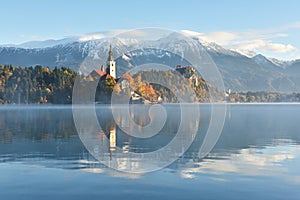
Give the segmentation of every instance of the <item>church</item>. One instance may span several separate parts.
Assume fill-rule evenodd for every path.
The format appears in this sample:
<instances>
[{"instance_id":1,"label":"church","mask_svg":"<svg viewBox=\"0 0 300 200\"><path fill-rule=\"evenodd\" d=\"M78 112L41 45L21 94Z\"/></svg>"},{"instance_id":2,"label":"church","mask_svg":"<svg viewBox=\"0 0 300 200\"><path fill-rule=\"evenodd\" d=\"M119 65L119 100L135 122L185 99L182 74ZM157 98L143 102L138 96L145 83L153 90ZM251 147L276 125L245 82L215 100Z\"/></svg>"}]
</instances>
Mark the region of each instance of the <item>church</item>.
<instances>
[{"instance_id":1,"label":"church","mask_svg":"<svg viewBox=\"0 0 300 200\"><path fill-rule=\"evenodd\" d=\"M96 80L100 78L100 80L104 80L110 77L113 77L116 81L117 82L119 81L120 86L121 90L126 91L130 90L131 97L130 98L130 103L140 103L145 102L152 103L152 102L144 98L141 94L136 91L134 91L130 88L129 83L130 82L126 79L121 79L120 81L118 77L117 79L116 62L114 61L111 44L110 47L108 57L106 63L106 69L102 64L101 69L96 69L92 71L89 75L89 78L91 78L91 80ZM104 100L107 101L107 100L108 99Z\"/></svg>"},{"instance_id":2,"label":"church","mask_svg":"<svg viewBox=\"0 0 300 200\"><path fill-rule=\"evenodd\" d=\"M108 58L106 64L106 69L102 64L101 69L96 69L91 72L90 75L91 76L94 78L99 77L107 77L105 76L109 75L115 79L116 79L117 74L116 73L116 64L113 57L112 48L110 44L110 48Z\"/></svg>"}]
</instances>

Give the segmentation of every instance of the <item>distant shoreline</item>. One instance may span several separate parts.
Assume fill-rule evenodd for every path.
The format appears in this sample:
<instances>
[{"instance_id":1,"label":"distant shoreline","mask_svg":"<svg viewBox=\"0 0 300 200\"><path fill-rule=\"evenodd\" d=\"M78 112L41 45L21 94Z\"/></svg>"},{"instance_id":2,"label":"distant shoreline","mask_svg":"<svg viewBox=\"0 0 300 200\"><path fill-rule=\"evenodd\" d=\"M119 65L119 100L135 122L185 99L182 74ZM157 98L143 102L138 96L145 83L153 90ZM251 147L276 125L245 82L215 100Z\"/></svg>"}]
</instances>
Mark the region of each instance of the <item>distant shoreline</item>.
<instances>
[{"instance_id":1,"label":"distant shoreline","mask_svg":"<svg viewBox=\"0 0 300 200\"><path fill-rule=\"evenodd\" d=\"M46 108L44 109L51 108L66 108L79 107L77 108L83 107L81 108L88 107L96 107L94 108L106 106L105 107L111 106L111 104L61 104L1 104L0 106L0 110L2 109L13 108L11 109L18 108ZM185 105L235 105L300 105L300 102L255 102L235 103L219 102L215 102L213 103L174 103L154 104L151 105L155 105L170 106ZM116 104L118 105L113 105L116 106L152 106L148 104Z\"/></svg>"}]
</instances>

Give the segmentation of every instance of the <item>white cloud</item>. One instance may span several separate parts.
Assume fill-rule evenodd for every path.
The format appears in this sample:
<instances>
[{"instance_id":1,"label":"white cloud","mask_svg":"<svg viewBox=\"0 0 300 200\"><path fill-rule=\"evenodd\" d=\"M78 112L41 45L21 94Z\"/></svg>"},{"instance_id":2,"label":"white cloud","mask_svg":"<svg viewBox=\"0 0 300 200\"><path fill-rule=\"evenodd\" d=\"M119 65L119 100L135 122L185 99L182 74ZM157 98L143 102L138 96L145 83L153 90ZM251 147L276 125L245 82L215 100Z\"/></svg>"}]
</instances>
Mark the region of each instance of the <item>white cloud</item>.
<instances>
[{"instance_id":1,"label":"white cloud","mask_svg":"<svg viewBox=\"0 0 300 200\"><path fill-rule=\"evenodd\" d=\"M103 34L90 34L88 35L87 35L79 37L79 41L87 41L92 40L101 39L105 37Z\"/></svg>"},{"instance_id":2,"label":"white cloud","mask_svg":"<svg viewBox=\"0 0 300 200\"><path fill-rule=\"evenodd\" d=\"M217 43L224 46L225 45L230 45L231 42L238 39L238 35L234 34L235 33L225 32L210 32L212 33L203 34L199 37L206 41L211 42L218 41L215 43Z\"/></svg>"},{"instance_id":3,"label":"white cloud","mask_svg":"<svg viewBox=\"0 0 300 200\"><path fill-rule=\"evenodd\" d=\"M229 44L236 39L238 39L238 36L234 33L221 31L221 32L202 33L187 30L182 30L181 33L187 36L196 37L200 38L200 39L205 41L208 42L212 42L216 43L220 45L225 45Z\"/></svg>"},{"instance_id":4,"label":"white cloud","mask_svg":"<svg viewBox=\"0 0 300 200\"><path fill-rule=\"evenodd\" d=\"M262 176L281 177L290 181L300 183L300 177L294 177L289 175L285 175L284 172L288 171L288 168L281 163L288 162L297 162L299 158L300 145L289 145L294 142L291 140L282 141L278 140L275 140L273 145L278 144L275 146L271 146L264 149L258 149L254 148L242 149L236 154L211 154L212 158L225 158L223 159L204 159L200 162L196 164L193 160L186 164L190 166L182 169L180 175L184 178L190 178L197 177L196 173L209 174L220 175L230 173L235 173L244 175L249 176Z\"/></svg>"},{"instance_id":5,"label":"white cloud","mask_svg":"<svg viewBox=\"0 0 300 200\"><path fill-rule=\"evenodd\" d=\"M120 34L124 32L125 31L120 29L120 30L116 29L118 30L113 30L100 32L96 33L92 33L81 35L74 36L79 38L77 39L80 41L87 41L91 40L100 39L108 37L113 37Z\"/></svg>"},{"instance_id":6,"label":"white cloud","mask_svg":"<svg viewBox=\"0 0 300 200\"><path fill-rule=\"evenodd\" d=\"M286 44L273 41L280 38L288 37L288 34L269 30L265 31L261 31L255 30L240 32L228 32L224 31L205 33L198 33L196 32L183 30L182 33L193 37L197 37L204 41L209 42L213 42L218 44L226 48L236 50L240 52L253 52L260 53L264 54L268 56L273 56L279 58L295 59L300 57L300 52L298 48L291 44ZM297 23L291 24L288 26L293 28L300 27L300 22ZM283 30L283 28L280 29Z\"/></svg>"},{"instance_id":7,"label":"white cloud","mask_svg":"<svg viewBox=\"0 0 300 200\"><path fill-rule=\"evenodd\" d=\"M33 35L21 34L19 35L18 36L18 37L23 39L30 40L39 40L37 41L43 40L47 40L55 38L51 36L41 35Z\"/></svg>"},{"instance_id":8,"label":"white cloud","mask_svg":"<svg viewBox=\"0 0 300 200\"><path fill-rule=\"evenodd\" d=\"M268 40L256 39L258 40L243 41L235 42L234 44L230 44L226 46L234 49L247 50L262 52L269 52L276 53L276 54L292 52L297 50L297 48L290 44L273 43L272 41Z\"/></svg>"},{"instance_id":9,"label":"white cloud","mask_svg":"<svg viewBox=\"0 0 300 200\"><path fill-rule=\"evenodd\" d=\"M290 44L284 45L286 44L272 43L266 43L266 44L262 46L262 49L270 51L277 53L284 53L291 52L297 50L297 48Z\"/></svg>"}]
</instances>

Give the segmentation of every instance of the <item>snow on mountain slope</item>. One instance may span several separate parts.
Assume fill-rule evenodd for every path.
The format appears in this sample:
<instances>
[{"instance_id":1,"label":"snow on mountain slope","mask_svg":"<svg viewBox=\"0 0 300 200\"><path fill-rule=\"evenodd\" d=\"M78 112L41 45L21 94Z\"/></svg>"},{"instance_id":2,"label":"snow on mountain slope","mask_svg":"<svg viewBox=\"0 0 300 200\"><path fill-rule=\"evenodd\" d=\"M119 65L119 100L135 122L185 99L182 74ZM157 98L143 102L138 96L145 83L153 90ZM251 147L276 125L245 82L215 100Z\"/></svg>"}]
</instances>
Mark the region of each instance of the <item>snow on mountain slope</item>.
<instances>
[{"instance_id":1,"label":"snow on mountain slope","mask_svg":"<svg viewBox=\"0 0 300 200\"><path fill-rule=\"evenodd\" d=\"M244 49L229 49L236 52L247 57L251 58L257 55L254 51L252 51Z\"/></svg>"},{"instance_id":2,"label":"snow on mountain slope","mask_svg":"<svg viewBox=\"0 0 300 200\"><path fill-rule=\"evenodd\" d=\"M199 33L191 33L185 34L172 33L164 36L157 40L153 40L129 39L129 37L106 37L105 34L91 37L77 38L55 41L45 41L41 43L31 44L27 44L27 47L31 46L40 47L44 45L47 48L0 47L0 64L10 64L18 66L33 66L37 64L50 67L63 66L77 70L86 60L91 61L83 64L87 66L86 71L88 73L106 63L108 53L110 44L112 45L114 56L119 67L118 71L119 75L132 67L152 60L174 67L182 62L185 55L189 55L195 50L206 50L217 66L224 79L225 87L230 88L234 91L258 91L262 90L295 91L300 91L300 73L299 62L291 61L282 61L272 58L267 58L262 55L256 55L252 57L244 53L231 50L224 48L216 43L208 42L199 37ZM96 63L92 67L91 63ZM188 64L184 62L182 65Z\"/></svg>"},{"instance_id":3,"label":"snow on mountain slope","mask_svg":"<svg viewBox=\"0 0 300 200\"><path fill-rule=\"evenodd\" d=\"M256 62L256 63L262 66L274 67L277 65L275 65L268 59L264 56L260 54L257 55L251 58Z\"/></svg>"},{"instance_id":4,"label":"snow on mountain slope","mask_svg":"<svg viewBox=\"0 0 300 200\"><path fill-rule=\"evenodd\" d=\"M203 34L196 32L187 30L183 30L179 32L187 37L189 37L199 41L202 46L207 50L214 53L218 53L227 55L238 56L243 55L238 52L228 49L224 48L221 46L213 42L210 42L203 39Z\"/></svg>"},{"instance_id":5,"label":"snow on mountain slope","mask_svg":"<svg viewBox=\"0 0 300 200\"><path fill-rule=\"evenodd\" d=\"M269 58L267 59L275 65L282 68L285 68L293 64L295 61L292 60L292 61L279 60L275 58Z\"/></svg>"}]
</instances>

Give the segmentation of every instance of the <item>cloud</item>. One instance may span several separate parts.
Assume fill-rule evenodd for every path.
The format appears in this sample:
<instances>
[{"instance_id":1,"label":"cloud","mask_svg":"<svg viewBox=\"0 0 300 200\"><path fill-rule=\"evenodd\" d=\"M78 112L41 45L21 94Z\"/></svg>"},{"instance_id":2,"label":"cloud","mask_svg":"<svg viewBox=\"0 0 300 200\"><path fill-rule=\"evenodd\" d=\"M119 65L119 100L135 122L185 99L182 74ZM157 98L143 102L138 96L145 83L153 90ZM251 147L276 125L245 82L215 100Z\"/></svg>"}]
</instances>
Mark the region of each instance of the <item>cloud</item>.
<instances>
[{"instance_id":1,"label":"cloud","mask_svg":"<svg viewBox=\"0 0 300 200\"><path fill-rule=\"evenodd\" d=\"M275 140L273 145L277 144L274 149L274 146L267 147L264 149L254 148L242 149L236 154L211 154L212 157L208 159L204 159L200 162L196 163L192 160L186 164L189 167L182 168L180 173L181 177L186 178L192 178L197 177L197 173L217 175L221 175L230 173L234 173L242 175L251 176L261 176L280 177L289 181L297 183L300 183L300 177L295 177L290 174L285 174L289 169L282 163L287 162L296 162L299 157L300 145L289 145L294 142L292 140L288 140L285 142L279 140ZM224 158L222 159L213 159L215 158Z\"/></svg>"},{"instance_id":2,"label":"cloud","mask_svg":"<svg viewBox=\"0 0 300 200\"><path fill-rule=\"evenodd\" d=\"M134 30L129 30L124 32L120 34L122 37L130 37L128 38L136 37L134 38L145 37L149 35L149 33L148 32L141 29L138 29Z\"/></svg>"},{"instance_id":3,"label":"cloud","mask_svg":"<svg viewBox=\"0 0 300 200\"><path fill-rule=\"evenodd\" d=\"M104 31L95 33L91 33L82 35L75 35L75 37L77 37L79 41L84 41L95 40L104 38L117 36L117 35L122 33L123 32L125 31L120 29L118 29L116 30Z\"/></svg>"},{"instance_id":4,"label":"cloud","mask_svg":"<svg viewBox=\"0 0 300 200\"><path fill-rule=\"evenodd\" d=\"M149 30L138 29L128 30L122 29L124 30L120 29L118 30L114 30L99 32L86 34L80 35L75 35L74 37L78 38L79 41L87 41L113 37L126 38L145 39L150 39L151 37L155 37L156 39L162 37L162 33L160 33L155 29L154 28L152 32L149 32Z\"/></svg>"},{"instance_id":5,"label":"cloud","mask_svg":"<svg viewBox=\"0 0 300 200\"><path fill-rule=\"evenodd\" d=\"M49 36L43 35L31 35L25 34L21 34L19 35L18 36L18 37L23 39L30 40L46 40L53 39L54 37L47 35Z\"/></svg>"},{"instance_id":6,"label":"cloud","mask_svg":"<svg viewBox=\"0 0 300 200\"><path fill-rule=\"evenodd\" d=\"M101 39L105 37L103 34L90 34L88 35L80 36L79 39L79 41L87 41L92 40Z\"/></svg>"},{"instance_id":7,"label":"cloud","mask_svg":"<svg viewBox=\"0 0 300 200\"><path fill-rule=\"evenodd\" d=\"M290 44L273 43L272 41L268 40L256 39L258 40L243 41L235 42L234 44L230 44L226 46L235 49L244 50L248 50L262 52L270 52L278 54L285 53L287 53L297 51L297 48Z\"/></svg>"},{"instance_id":8,"label":"cloud","mask_svg":"<svg viewBox=\"0 0 300 200\"><path fill-rule=\"evenodd\" d=\"M191 31L183 30L182 33L193 37L197 37L201 40L207 42L212 42L222 46L225 48L236 50L239 52L253 52L265 54L268 56L274 56L278 58L283 58L294 59L300 57L300 52L298 48L291 44L287 44L279 42L274 41L280 38L284 38L289 36L288 34L281 32L277 32L274 30L254 30L239 32L230 32L224 31L204 33L200 33ZM300 21L286 26L285 28L280 28L280 30L287 30L289 26L289 28L300 28Z\"/></svg>"},{"instance_id":9,"label":"cloud","mask_svg":"<svg viewBox=\"0 0 300 200\"><path fill-rule=\"evenodd\" d=\"M203 34L199 35L201 36L199 37L206 41L211 42L218 41L215 43L217 43L224 46L225 45L230 45L231 42L239 38L237 34L232 33L228 32L210 32L212 33Z\"/></svg>"},{"instance_id":10,"label":"cloud","mask_svg":"<svg viewBox=\"0 0 300 200\"><path fill-rule=\"evenodd\" d=\"M290 44L285 44L272 42L271 38L272 39L283 37L287 37L289 35L282 33L276 33L272 34L268 33L250 32L228 33L230 32L216 32L212 33L203 34L199 37L209 42L214 42L226 48L252 51L265 52L270 52L278 54L279 53L285 53L295 51L298 49Z\"/></svg>"}]
</instances>

